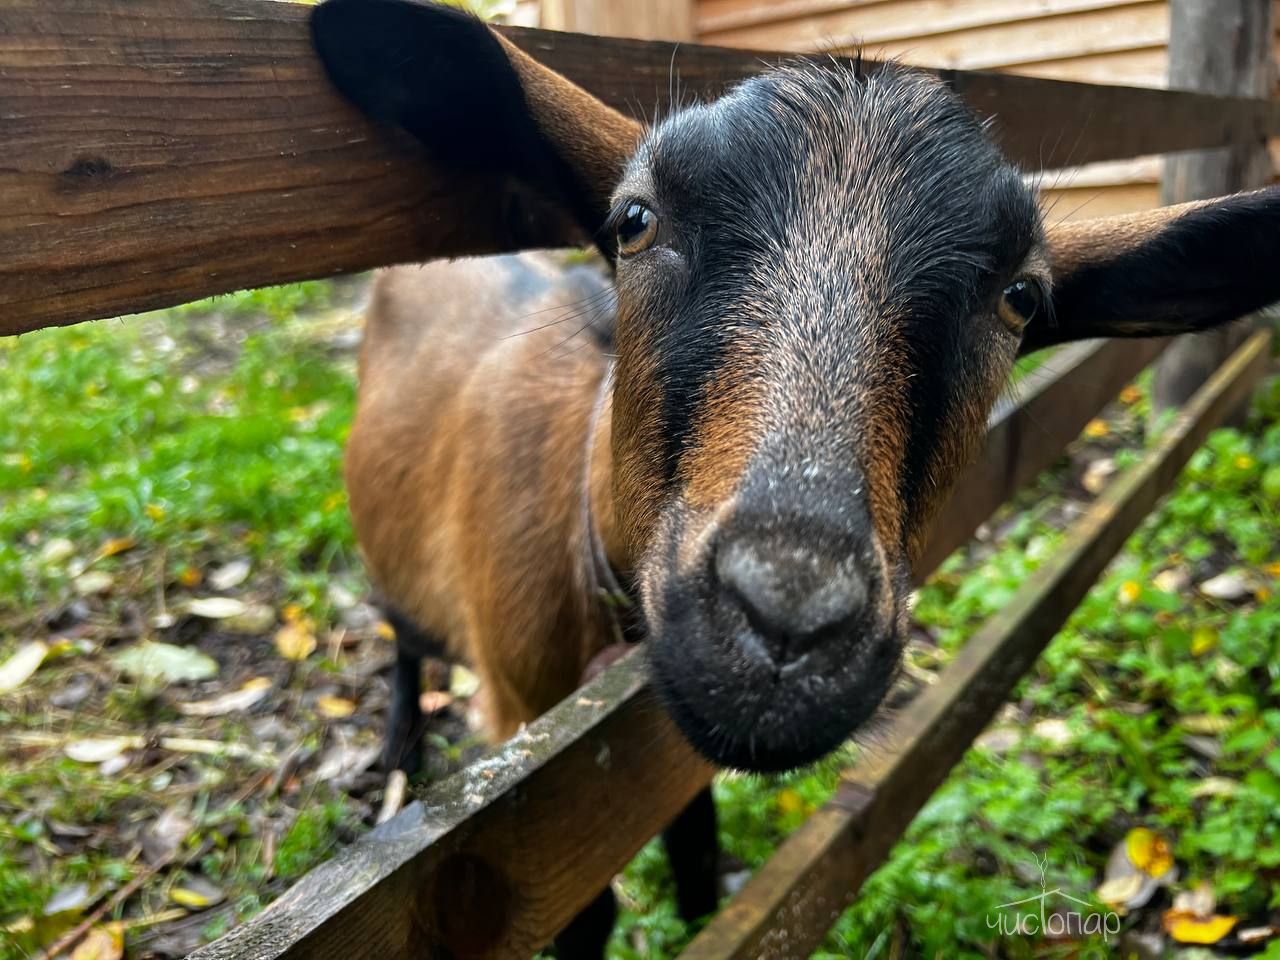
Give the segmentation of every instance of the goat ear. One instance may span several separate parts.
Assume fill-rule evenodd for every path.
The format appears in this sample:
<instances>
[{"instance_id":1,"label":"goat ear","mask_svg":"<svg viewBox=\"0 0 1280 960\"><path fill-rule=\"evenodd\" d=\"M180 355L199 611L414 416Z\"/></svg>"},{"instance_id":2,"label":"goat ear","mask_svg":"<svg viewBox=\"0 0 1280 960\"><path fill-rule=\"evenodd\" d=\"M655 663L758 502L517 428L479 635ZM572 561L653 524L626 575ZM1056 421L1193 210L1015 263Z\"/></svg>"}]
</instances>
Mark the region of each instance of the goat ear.
<instances>
[{"instance_id":1,"label":"goat ear","mask_svg":"<svg viewBox=\"0 0 1280 960\"><path fill-rule=\"evenodd\" d=\"M425 144L434 163L447 173L465 177L480 175L495 183L516 181L537 195L536 207L552 206L588 238L595 239L608 214L611 193L639 139L641 127L556 73L535 61L476 18L455 8L406 0L328 0L314 9L311 18L312 41L329 75L339 90L369 117L402 127ZM539 245L539 238L513 225L514 236L491 238L492 251ZM547 236L546 225L532 233Z\"/></svg>"},{"instance_id":2,"label":"goat ear","mask_svg":"<svg viewBox=\"0 0 1280 960\"><path fill-rule=\"evenodd\" d=\"M1232 320L1280 298L1280 188L1270 188L1213 200L1178 205L1132 215L1061 224L1047 230L1054 279L1052 316L1028 326L1022 348L1024 353L1060 342L1096 337L1126 337L1170 335L1203 330Z\"/></svg>"}]
</instances>

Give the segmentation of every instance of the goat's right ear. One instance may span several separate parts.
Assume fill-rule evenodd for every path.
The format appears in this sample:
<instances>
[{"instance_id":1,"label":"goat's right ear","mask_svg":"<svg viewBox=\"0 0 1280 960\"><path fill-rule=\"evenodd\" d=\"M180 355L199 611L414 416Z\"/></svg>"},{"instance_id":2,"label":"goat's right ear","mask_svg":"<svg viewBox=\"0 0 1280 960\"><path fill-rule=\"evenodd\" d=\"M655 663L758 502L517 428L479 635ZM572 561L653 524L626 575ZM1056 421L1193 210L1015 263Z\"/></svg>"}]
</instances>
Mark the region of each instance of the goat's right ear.
<instances>
[{"instance_id":1,"label":"goat's right ear","mask_svg":"<svg viewBox=\"0 0 1280 960\"><path fill-rule=\"evenodd\" d=\"M516 180L570 218L586 237L596 241L609 211L610 195L638 142L642 128L551 69L533 60L474 16L450 7L407 0L327 0L312 11L311 28L315 48L336 87L369 117L402 127L426 145L433 162L447 172ZM515 238L494 239L494 249L525 245L518 230Z\"/></svg>"}]
</instances>

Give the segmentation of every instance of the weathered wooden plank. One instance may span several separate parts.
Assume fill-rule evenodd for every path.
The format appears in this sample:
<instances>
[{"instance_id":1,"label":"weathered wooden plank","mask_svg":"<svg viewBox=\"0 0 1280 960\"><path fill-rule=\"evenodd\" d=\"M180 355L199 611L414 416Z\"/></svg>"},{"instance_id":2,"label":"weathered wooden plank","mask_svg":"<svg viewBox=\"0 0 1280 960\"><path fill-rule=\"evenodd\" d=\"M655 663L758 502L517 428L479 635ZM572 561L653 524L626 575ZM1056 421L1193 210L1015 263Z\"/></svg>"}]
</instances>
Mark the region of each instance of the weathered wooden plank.
<instances>
[{"instance_id":1,"label":"weathered wooden plank","mask_svg":"<svg viewBox=\"0 0 1280 960\"><path fill-rule=\"evenodd\" d=\"M257 0L0 0L0 330L2 334L155 308L242 288L360 270L377 265L475 252L464 239L500 235L501 194L477 177L441 177L426 165L415 145L363 119L331 90L309 45L305 5ZM1232 143L1280 133L1280 105L1161 91L1094 87L1020 77L943 71L939 73L984 115L994 115L1004 148L1031 169ZM640 113L665 108L673 69L683 94L711 95L774 60L775 55L686 44L600 38L507 27L515 43L625 111ZM548 233L548 245L567 239Z\"/></svg>"},{"instance_id":2,"label":"weathered wooden plank","mask_svg":"<svg viewBox=\"0 0 1280 960\"><path fill-rule=\"evenodd\" d=\"M642 651L637 651L500 747L494 754L433 787L402 813L306 877L258 917L193 955L190 960L268 960L275 957L323 960L393 960L413 958L529 957L606 886L615 872L710 780L711 768L693 754L647 691Z\"/></svg>"},{"instance_id":3,"label":"weathered wooden plank","mask_svg":"<svg viewBox=\"0 0 1280 960\"><path fill-rule=\"evenodd\" d=\"M1196 395L1141 463L1117 480L1073 527L1064 544L1002 611L994 616L964 647L935 683L877 739L877 750L849 772L833 800L823 807L780 849L681 955L682 960L748 960L807 957L905 830L907 825L999 708L1123 543L1175 480L1183 465L1214 426L1243 401L1268 360L1269 333L1254 334Z\"/></svg>"},{"instance_id":4,"label":"weathered wooden plank","mask_svg":"<svg viewBox=\"0 0 1280 960\"><path fill-rule=\"evenodd\" d=\"M1064 449L1115 395L1166 347L1168 340L1091 341L1064 348L1019 384L998 404L991 418L982 457L964 472L934 527L924 554L915 569L917 580L922 580L954 550L968 541L980 524L1022 487L1059 458Z\"/></svg>"},{"instance_id":5,"label":"weathered wooden plank","mask_svg":"<svg viewBox=\"0 0 1280 960\"><path fill-rule=\"evenodd\" d=\"M822 49L862 47L871 57L903 57L920 66L989 69L1043 60L1163 45L1168 41L1169 21L1165 0L1150 0L1117 8L1085 9L1048 17L1022 4L1022 15L993 19L983 16L983 4L895 3L857 6L833 13L715 33L702 39L722 45L773 50L809 51Z\"/></svg>"},{"instance_id":6,"label":"weathered wooden plank","mask_svg":"<svg viewBox=\"0 0 1280 960\"><path fill-rule=\"evenodd\" d=\"M696 22L699 36L707 42L720 42L714 35L741 28L802 19L814 20L850 12L867 17L866 22L874 26L888 23L913 24L919 33L937 33L990 24L1047 17L1060 14L1122 6L1134 0L1039 0L1031 5L1025 0L971 0L962 4L951 0L775 0L766 4L760 0L699 0L696 6Z\"/></svg>"}]
</instances>

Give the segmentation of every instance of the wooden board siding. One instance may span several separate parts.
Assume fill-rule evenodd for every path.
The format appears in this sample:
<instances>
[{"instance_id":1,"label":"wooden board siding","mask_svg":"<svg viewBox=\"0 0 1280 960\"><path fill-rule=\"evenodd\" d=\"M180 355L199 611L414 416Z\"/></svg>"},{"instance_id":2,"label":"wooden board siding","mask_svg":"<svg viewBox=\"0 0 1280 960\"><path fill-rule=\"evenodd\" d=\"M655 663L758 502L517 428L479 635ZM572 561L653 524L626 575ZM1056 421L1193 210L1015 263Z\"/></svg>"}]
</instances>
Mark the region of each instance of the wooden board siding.
<instances>
[{"instance_id":1,"label":"wooden board siding","mask_svg":"<svg viewBox=\"0 0 1280 960\"><path fill-rule=\"evenodd\" d=\"M773 0L694 0L696 33L700 42L751 48L804 51L865 49L871 56L892 56L917 65L991 70L1055 79L1128 86L1167 87L1169 18L1167 0ZM1043 200L1055 217L1082 218L1119 214L1158 206L1161 166L1157 157L1137 161L1064 171L1060 183L1046 177ZM1276 50L1280 55L1280 15L1276 16Z\"/></svg>"}]
</instances>

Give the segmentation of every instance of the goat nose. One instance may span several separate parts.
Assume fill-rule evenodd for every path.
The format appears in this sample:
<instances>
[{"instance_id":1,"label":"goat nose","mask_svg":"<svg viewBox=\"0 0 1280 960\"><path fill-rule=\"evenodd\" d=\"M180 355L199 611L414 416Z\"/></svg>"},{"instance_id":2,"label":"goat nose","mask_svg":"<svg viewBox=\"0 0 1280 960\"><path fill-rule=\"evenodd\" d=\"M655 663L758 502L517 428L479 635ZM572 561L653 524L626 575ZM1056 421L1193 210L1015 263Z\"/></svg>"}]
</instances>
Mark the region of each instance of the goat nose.
<instances>
[{"instance_id":1,"label":"goat nose","mask_svg":"<svg viewBox=\"0 0 1280 960\"><path fill-rule=\"evenodd\" d=\"M784 546L738 539L722 544L715 557L715 571L722 589L740 606L774 662L780 665L799 658L825 636L825 632L854 618L866 608L869 592L867 581L850 558L831 559L802 544Z\"/></svg>"}]
</instances>

